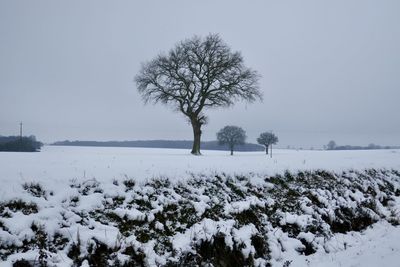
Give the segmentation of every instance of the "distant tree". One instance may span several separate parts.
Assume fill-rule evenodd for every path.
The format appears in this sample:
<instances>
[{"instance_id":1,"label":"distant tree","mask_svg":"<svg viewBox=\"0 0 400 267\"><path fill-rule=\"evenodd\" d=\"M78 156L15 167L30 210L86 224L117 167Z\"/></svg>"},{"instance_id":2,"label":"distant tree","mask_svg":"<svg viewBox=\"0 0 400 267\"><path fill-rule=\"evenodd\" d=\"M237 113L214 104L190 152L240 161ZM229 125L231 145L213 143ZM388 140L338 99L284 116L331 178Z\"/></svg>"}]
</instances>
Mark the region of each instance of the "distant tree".
<instances>
[{"instance_id":1,"label":"distant tree","mask_svg":"<svg viewBox=\"0 0 400 267\"><path fill-rule=\"evenodd\" d=\"M263 132L265 133L261 133L259 137L257 138L257 142L260 144L265 146L265 149L267 155L268 153L268 149L272 144L276 144L279 141L277 136L271 132Z\"/></svg>"},{"instance_id":2,"label":"distant tree","mask_svg":"<svg viewBox=\"0 0 400 267\"><path fill-rule=\"evenodd\" d=\"M327 150L334 150L337 146L335 141L331 140L327 145Z\"/></svg>"},{"instance_id":3,"label":"distant tree","mask_svg":"<svg viewBox=\"0 0 400 267\"><path fill-rule=\"evenodd\" d=\"M233 155L233 151L235 146L238 145L242 145L245 143L246 135L245 131L241 128L236 126L226 126L220 130L217 134L217 139L220 145L228 145L229 148L231 152L231 155Z\"/></svg>"},{"instance_id":4,"label":"distant tree","mask_svg":"<svg viewBox=\"0 0 400 267\"><path fill-rule=\"evenodd\" d=\"M210 34L204 38L195 37L182 41L166 54L162 54L142 65L140 72L135 78L138 90L146 102L169 104L184 115L192 125L194 138L191 154L200 155L201 128L206 122L204 110L208 108L225 107L232 105L236 100L243 100L251 102L262 98L258 83L259 77L257 72L245 66L240 53L231 51L230 47L216 34Z\"/></svg>"},{"instance_id":5,"label":"distant tree","mask_svg":"<svg viewBox=\"0 0 400 267\"><path fill-rule=\"evenodd\" d=\"M381 146L373 144L375 143L370 143L367 148L368 149L380 149L381 147Z\"/></svg>"},{"instance_id":6,"label":"distant tree","mask_svg":"<svg viewBox=\"0 0 400 267\"><path fill-rule=\"evenodd\" d=\"M34 152L39 151L43 144L40 142L36 141L36 137L34 136L26 137L14 136L10 136L8 137L4 137L0 138L0 151L4 151L25 152Z\"/></svg>"}]
</instances>

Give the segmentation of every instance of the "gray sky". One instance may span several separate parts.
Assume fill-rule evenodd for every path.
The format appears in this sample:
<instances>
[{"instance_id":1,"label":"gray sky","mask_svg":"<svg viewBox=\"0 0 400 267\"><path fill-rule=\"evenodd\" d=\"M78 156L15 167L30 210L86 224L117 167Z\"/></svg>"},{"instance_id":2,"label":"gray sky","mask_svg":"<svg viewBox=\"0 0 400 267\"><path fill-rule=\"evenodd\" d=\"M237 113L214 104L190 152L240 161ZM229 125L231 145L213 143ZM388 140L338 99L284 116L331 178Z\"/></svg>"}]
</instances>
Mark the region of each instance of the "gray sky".
<instances>
[{"instance_id":1,"label":"gray sky","mask_svg":"<svg viewBox=\"0 0 400 267\"><path fill-rule=\"evenodd\" d=\"M169 50L175 43L187 37L217 33L235 50L241 50L247 66L254 68L262 75L261 84L264 95L264 102L249 105L239 104L231 108L208 111L209 123L203 130L203 140L215 139L215 133L226 124L233 124L243 127L252 143L261 131L272 130L280 137L280 146L319 147L333 139L340 144L367 144L372 142L385 145L400 145L400 1L337 0L331 1L151 1L0 1L0 135L17 135L19 121L24 121L26 134L33 134L45 142L68 139L76 140L192 139L192 130L182 115L163 105L143 105L132 79L139 70L140 63L151 59L160 52Z\"/></svg>"}]
</instances>

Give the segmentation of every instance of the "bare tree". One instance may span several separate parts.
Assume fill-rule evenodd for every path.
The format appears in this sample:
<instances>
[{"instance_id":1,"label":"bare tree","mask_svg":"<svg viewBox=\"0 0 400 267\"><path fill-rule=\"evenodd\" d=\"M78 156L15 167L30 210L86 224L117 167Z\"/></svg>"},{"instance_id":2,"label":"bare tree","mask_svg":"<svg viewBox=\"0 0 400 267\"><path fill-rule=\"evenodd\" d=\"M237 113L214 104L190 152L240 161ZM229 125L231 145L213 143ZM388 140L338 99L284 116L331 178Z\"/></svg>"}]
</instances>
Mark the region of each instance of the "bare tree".
<instances>
[{"instance_id":1,"label":"bare tree","mask_svg":"<svg viewBox=\"0 0 400 267\"><path fill-rule=\"evenodd\" d=\"M327 145L327 150L334 150L336 147L337 146L335 141L331 140Z\"/></svg>"},{"instance_id":2,"label":"bare tree","mask_svg":"<svg viewBox=\"0 0 400 267\"><path fill-rule=\"evenodd\" d=\"M237 100L252 102L262 98L258 83L259 77L257 72L245 66L241 54L237 52L232 52L228 45L216 34L211 34L203 38L195 37L182 41L166 54L162 54L150 61L143 64L139 73L135 78L138 89L146 103L148 102L169 104L182 113L190 122L193 128L194 140L191 154L200 155L201 128L206 122L205 109L230 106Z\"/></svg>"},{"instance_id":3,"label":"bare tree","mask_svg":"<svg viewBox=\"0 0 400 267\"><path fill-rule=\"evenodd\" d=\"M226 126L220 130L217 134L217 139L220 145L228 145L229 148L231 152L231 155L233 155L234 146L239 145L241 145L245 143L246 135L245 131L241 128L236 126Z\"/></svg>"},{"instance_id":4,"label":"bare tree","mask_svg":"<svg viewBox=\"0 0 400 267\"><path fill-rule=\"evenodd\" d=\"M264 145L266 150L265 150L267 155L268 153L268 149L270 145L272 150L272 144L276 144L279 141L277 136L271 132L263 132L265 133L261 133L259 137L257 138L257 142L262 145Z\"/></svg>"}]
</instances>

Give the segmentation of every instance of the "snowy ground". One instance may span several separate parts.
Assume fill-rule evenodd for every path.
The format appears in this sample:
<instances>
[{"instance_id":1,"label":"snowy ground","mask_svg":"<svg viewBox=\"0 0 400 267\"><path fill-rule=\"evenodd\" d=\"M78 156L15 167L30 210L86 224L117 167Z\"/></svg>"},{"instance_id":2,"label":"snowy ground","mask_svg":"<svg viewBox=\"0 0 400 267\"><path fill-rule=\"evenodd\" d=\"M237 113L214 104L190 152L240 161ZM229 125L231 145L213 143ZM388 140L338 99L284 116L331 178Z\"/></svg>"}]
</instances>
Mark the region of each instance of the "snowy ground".
<instances>
[{"instance_id":1,"label":"snowy ground","mask_svg":"<svg viewBox=\"0 0 400 267\"><path fill-rule=\"evenodd\" d=\"M345 239L347 246L345 250L339 250L327 254L323 252L318 252L309 256L297 255L292 258L292 266L297 267L375 267L379 266L384 267L398 267L400 259L400 247L399 243L400 237L400 227L395 227L385 222L380 222L375 224L370 228L360 233L355 232L344 235L339 235L332 240L332 242L337 241L334 239Z\"/></svg>"},{"instance_id":2,"label":"snowy ground","mask_svg":"<svg viewBox=\"0 0 400 267\"><path fill-rule=\"evenodd\" d=\"M110 181L127 177L142 181L156 177L166 177L177 181L187 179L191 173L198 174L208 174L216 172L230 174L242 174L252 173L264 175L272 175L286 171L309 170L321 169L339 172L350 169L387 168L400 170L400 150L371 150L349 151L321 151L277 149L273 151L273 159L261 152L235 152L235 156L231 156L225 151L203 151L203 156L197 157L190 155L189 150L175 149L129 148L89 147L43 146L41 153L20 153L0 152L0 183L8 186L0 188L0 199L9 193L13 194L13 187L20 187L21 183L34 181L38 182L45 181L51 189L55 190L62 184L67 185L71 179L86 179L95 178L99 181Z\"/></svg>"},{"instance_id":3,"label":"snowy ground","mask_svg":"<svg viewBox=\"0 0 400 267\"><path fill-rule=\"evenodd\" d=\"M194 157L186 150L129 148L69 147L45 146L40 153L0 153L0 201L3 205L0 215L0 247L8 241L10 246L20 246L21 241L37 237L37 232L31 229L32 223L42 224L49 238L59 231L58 227L63 227L60 233L69 239L76 236L79 231L82 239L94 237L105 242L110 239L115 244L119 237L119 226L103 224L103 210L118 215L122 220L145 221L154 232L165 227L152 217L172 203L187 199L189 206L194 208L198 223L191 226L190 235L180 235L178 230L173 232L174 246L181 247L180 237L191 242L193 232L202 231L205 224L210 223L215 226L216 222L202 217L206 209L218 202L206 195L207 183L197 187L189 186L189 196L167 187L167 196L157 195L152 209L142 210L128 201L154 194L154 187L143 184L153 178L167 177L174 182L184 181L200 175L215 182L212 174L225 172L225 176L243 174L250 179L250 189L260 187L262 195L255 197L248 192L248 185L239 180L234 180L235 187L242 188L245 195L232 195L231 189L222 182L226 193L224 210L217 224L232 229L225 233L234 240L246 237L243 242L248 242L251 235L258 231L253 224L244 225L235 223L237 208L241 212L259 205L275 205L265 195L272 188L279 187L280 183L273 185L264 177L291 171L322 169L339 173L350 170L379 169L391 169L400 170L400 150L336 151L315 151L275 150L273 159L260 152L248 152L236 153L233 157L222 151L203 151L203 156ZM315 193L322 202L317 204L299 195L296 200L305 210L281 211L283 226L271 224L266 218L269 229L266 233L280 236L269 236L269 240L275 240L285 249L271 252L273 266L282 266L286 259L293 262L288 266L397 266L400 261L400 228L387 223L388 218L400 220L400 198L396 194L400 179L393 175L377 174L380 180L376 183L367 175L365 183L353 172L338 178L341 186L357 181L361 187L337 189L340 195L330 196L330 188L319 190L303 189ZM331 212L338 207L348 207L355 210L362 204L369 211L367 201L377 202L372 217L380 218L373 226L362 232L336 233L327 241L322 239L314 244L318 248L316 253L307 256L301 255L294 249L302 246L298 239L278 230L288 224L286 216L307 226L312 221L330 233L329 227L319 216L327 210ZM28 211L11 206L15 198L36 205L36 210ZM40 183L45 192L37 192L22 184ZM153 251L151 240L146 246L151 253L153 262L162 261ZM57 255L64 259L72 244L72 240ZM7 262L0 262L0 266L9 266L19 255L10 255ZM141 246L135 233L124 239L125 245L132 240ZM38 251L29 251L23 257L38 257ZM387 183L394 185L387 193L383 186ZM123 182L132 180L136 182L133 188ZM255 249L249 243L245 247L247 252ZM231 203L232 196L243 198ZM64 267L72 261L62 260ZM369 194L369 187L374 188L374 194ZM307 205L314 207L314 211L308 211ZM275 196L278 201L283 196Z\"/></svg>"},{"instance_id":4,"label":"snowy ground","mask_svg":"<svg viewBox=\"0 0 400 267\"><path fill-rule=\"evenodd\" d=\"M321 151L277 149L273 151L273 159L261 152L235 152L235 156L231 156L225 151L203 151L203 156L197 157L190 155L189 150L173 149L129 148L87 147L45 146L40 153L14 153L0 152L0 166L8 166L0 169L0 181L10 180L14 181L49 180L62 182L74 178L95 178L100 181L106 181L114 178L131 177L140 180L161 176L165 176L175 180L183 179L190 173L201 173L222 172L230 174L237 173L257 173L271 175L287 170L291 171L321 169L339 172L343 170L374 168L389 168L400 169L400 150L371 150L349 151Z\"/></svg>"}]
</instances>

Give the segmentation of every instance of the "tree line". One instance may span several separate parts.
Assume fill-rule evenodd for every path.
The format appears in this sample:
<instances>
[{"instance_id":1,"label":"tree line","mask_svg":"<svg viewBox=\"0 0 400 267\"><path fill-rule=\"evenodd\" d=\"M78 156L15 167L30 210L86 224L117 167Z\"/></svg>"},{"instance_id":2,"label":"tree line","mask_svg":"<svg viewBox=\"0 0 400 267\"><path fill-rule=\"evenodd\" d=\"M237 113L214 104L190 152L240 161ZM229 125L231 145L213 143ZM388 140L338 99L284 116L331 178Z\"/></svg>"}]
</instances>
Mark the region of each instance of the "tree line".
<instances>
[{"instance_id":1,"label":"tree line","mask_svg":"<svg viewBox=\"0 0 400 267\"><path fill-rule=\"evenodd\" d=\"M326 146L325 144L324 148L327 150L364 150L383 149L399 149L400 147L398 146L385 146L377 145L372 143L367 146L363 146L345 145L337 145L335 141L334 140L330 140Z\"/></svg>"},{"instance_id":2,"label":"tree line","mask_svg":"<svg viewBox=\"0 0 400 267\"><path fill-rule=\"evenodd\" d=\"M52 143L51 145L66 146L82 146L105 147L130 147L153 148L160 148L183 149L190 149L192 146L192 141L184 140L147 140L125 141L72 141L66 140ZM202 141L201 144L202 149L207 150L229 150L229 147L226 145L221 145L216 141ZM245 143L236 147L235 146L236 151L261 151L264 149L257 144L249 143Z\"/></svg>"},{"instance_id":3,"label":"tree line","mask_svg":"<svg viewBox=\"0 0 400 267\"><path fill-rule=\"evenodd\" d=\"M0 151L25 152L35 152L39 151L43 144L35 139L37 138L33 135L28 137L26 136L0 136Z\"/></svg>"}]
</instances>

